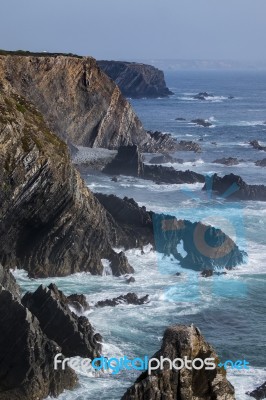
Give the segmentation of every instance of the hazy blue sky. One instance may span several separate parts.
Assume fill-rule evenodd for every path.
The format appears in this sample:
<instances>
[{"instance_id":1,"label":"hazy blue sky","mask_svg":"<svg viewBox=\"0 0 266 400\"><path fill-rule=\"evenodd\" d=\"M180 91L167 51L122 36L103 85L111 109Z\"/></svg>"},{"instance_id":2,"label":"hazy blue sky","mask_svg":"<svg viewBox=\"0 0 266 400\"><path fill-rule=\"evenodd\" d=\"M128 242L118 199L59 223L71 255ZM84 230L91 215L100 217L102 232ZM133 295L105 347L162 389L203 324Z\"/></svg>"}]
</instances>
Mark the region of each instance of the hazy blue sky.
<instances>
[{"instance_id":1,"label":"hazy blue sky","mask_svg":"<svg viewBox=\"0 0 266 400\"><path fill-rule=\"evenodd\" d=\"M266 36L266 0L41 0L0 0L1 19L0 30L0 48L11 49L28 49L34 51L49 51L72 52L84 55L91 55L99 59L147 59L151 58L162 59L216 59L265 60L266 56L265 46Z\"/></svg>"}]
</instances>

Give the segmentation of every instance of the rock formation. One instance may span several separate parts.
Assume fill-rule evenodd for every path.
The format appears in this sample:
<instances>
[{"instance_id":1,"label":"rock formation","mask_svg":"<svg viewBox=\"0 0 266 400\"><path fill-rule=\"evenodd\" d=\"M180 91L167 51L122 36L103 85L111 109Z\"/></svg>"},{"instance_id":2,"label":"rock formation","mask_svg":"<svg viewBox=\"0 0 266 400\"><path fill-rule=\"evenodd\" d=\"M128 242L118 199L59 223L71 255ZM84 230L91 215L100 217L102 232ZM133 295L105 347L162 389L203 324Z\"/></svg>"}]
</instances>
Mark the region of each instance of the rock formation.
<instances>
[{"instance_id":1,"label":"rock formation","mask_svg":"<svg viewBox=\"0 0 266 400\"><path fill-rule=\"evenodd\" d=\"M178 159L172 156L167 153L152 157L149 162L151 164L156 164L173 163L183 163L183 161L182 159Z\"/></svg>"},{"instance_id":2,"label":"rock formation","mask_svg":"<svg viewBox=\"0 0 266 400\"><path fill-rule=\"evenodd\" d=\"M0 400L20 400L43 399L49 395L57 397L64 389L71 389L77 384L77 378L74 372L67 367L64 371L59 369L54 371L54 358L56 354L61 352L61 348L54 342L48 339L41 329L38 321L36 317L20 303L20 301L0 285L0 319L1 323L0 336Z\"/></svg>"},{"instance_id":3,"label":"rock formation","mask_svg":"<svg viewBox=\"0 0 266 400\"><path fill-rule=\"evenodd\" d=\"M84 311L86 311L90 309L90 307L86 299L85 295L81 294L72 294L66 297L69 306L71 306L80 313Z\"/></svg>"},{"instance_id":4,"label":"rock formation","mask_svg":"<svg viewBox=\"0 0 266 400\"><path fill-rule=\"evenodd\" d=\"M148 98L167 97L173 93L167 88L163 72L153 66L139 63L115 61L97 61L98 64L103 71L117 84L124 96L132 98Z\"/></svg>"},{"instance_id":5,"label":"rock formation","mask_svg":"<svg viewBox=\"0 0 266 400\"><path fill-rule=\"evenodd\" d=\"M264 159L256 161L255 164L256 166L265 167L266 167L266 158L264 158Z\"/></svg>"},{"instance_id":6,"label":"rock formation","mask_svg":"<svg viewBox=\"0 0 266 400\"><path fill-rule=\"evenodd\" d=\"M225 157L223 158L214 160L213 163L224 164L222 165L232 166L237 165L239 164L239 160L237 158L231 157L225 158Z\"/></svg>"},{"instance_id":7,"label":"rock formation","mask_svg":"<svg viewBox=\"0 0 266 400\"><path fill-rule=\"evenodd\" d=\"M163 152L168 151L172 152L179 151L193 151L197 153L201 152L201 148L199 144L192 141L186 141L182 140L178 142L174 137L169 134L157 131L153 132L152 131L148 131L149 138L148 142L145 143L139 147L142 152L148 152L146 153L152 152L156 153L157 152Z\"/></svg>"},{"instance_id":8,"label":"rock formation","mask_svg":"<svg viewBox=\"0 0 266 400\"><path fill-rule=\"evenodd\" d=\"M148 303L148 295L142 296L144 297L139 297L134 293L128 293L125 295L121 295L115 298L99 301L95 304L95 307L102 307L109 306L113 307L120 304L124 304L141 305L147 303Z\"/></svg>"},{"instance_id":9,"label":"rock formation","mask_svg":"<svg viewBox=\"0 0 266 400\"><path fill-rule=\"evenodd\" d=\"M112 161L103 168L102 172L112 175L116 174L135 176L145 179L154 181L157 183L168 183L173 184L192 183L199 182L204 183L206 178L202 175L191 171L177 171L171 167L166 167L159 165L147 165L143 163L143 159L137 146L121 146L118 151L118 153Z\"/></svg>"},{"instance_id":10,"label":"rock formation","mask_svg":"<svg viewBox=\"0 0 266 400\"><path fill-rule=\"evenodd\" d=\"M254 140L250 142L250 145L255 149L262 151L266 151L266 146L261 146L257 140Z\"/></svg>"},{"instance_id":11,"label":"rock formation","mask_svg":"<svg viewBox=\"0 0 266 400\"><path fill-rule=\"evenodd\" d=\"M38 277L67 275L80 271L88 271L95 275L103 272L102 258L112 259L111 268L114 275L129 273L133 270L126 261L124 255L115 253L112 248L115 244L115 234L106 216L105 212L94 196L86 187L79 174L72 166L67 147L64 142L48 129L41 115L35 107L21 96L17 95L6 81L1 79L1 60L0 63L0 177L2 189L0 193L0 261L6 269L11 267L25 268L31 276ZM59 64L61 59L56 59Z\"/></svg>"},{"instance_id":12,"label":"rock formation","mask_svg":"<svg viewBox=\"0 0 266 400\"><path fill-rule=\"evenodd\" d=\"M21 294L20 293L20 289L18 284L17 284L15 279L11 272L3 268L3 267L0 263L0 284L14 296L14 298L20 299Z\"/></svg>"},{"instance_id":13,"label":"rock formation","mask_svg":"<svg viewBox=\"0 0 266 400\"><path fill-rule=\"evenodd\" d=\"M223 177L219 177L216 173L212 177L212 190L220 195L224 195L229 190L227 198L235 200L249 200L266 201L266 186L262 185L249 185L245 183L241 177L233 174L226 175ZM203 188L203 190L206 190L206 184Z\"/></svg>"},{"instance_id":14,"label":"rock formation","mask_svg":"<svg viewBox=\"0 0 266 400\"><path fill-rule=\"evenodd\" d=\"M208 120L197 118L199 119L195 119L191 120L191 122L203 127L208 127L212 126L212 122L211 124Z\"/></svg>"},{"instance_id":15,"label":"rock formation","mask_svg":"<svg viewBox=\"0 0 266 400\"><path fill-rule=\"evenodd\" d=\"M235 400L234 389L226 378L226 372L217 366L214 370L200 369L191 369L183 368L179 370L169 368L169 362L165 361L163 371L158 368L152 371L150 376L147 372L142 373L133 385L123 396L121 400L164 400L210 400L214 399L219 400ZM160 359L160 357L167 358L171 360L187 358L192 361L198 358L204 360L208 358L214 358L217 363L218 357L214 350L205 340L197 328L193 326L187 326L177 325L169 328L165 331L161 348L152 358Z\"/></svg>"},{"instance_id":16,"label":"rock formation","mask_svg":"<svg viewBox=\"0 0 266 400\"><path fill-rule=\"evenodd\" d=\"M266 398L266 382L259 387L252 391L247 393L250 396L256 399L257 400L262 400Z\"/></svg>"},{"instance_id":17,"label":"rock formation","mask_svg":"<svg viewBox=\"0 0 266 400\"><path fill-rule=\"evenodd\" d=\"M53 283L47 288L41 285L33 294L29 292L25 294L22 300L23 305L29 309L39 320L41 328L48 338L56 342L62 348L62 352L65 356L72 357L74 356L87 357L92 359L98 357L101 351L101 344L96 341L94 330L87 318L83 316L79 317L69 310L67 298L64 295Z\"/></svg>"}]
</instances>

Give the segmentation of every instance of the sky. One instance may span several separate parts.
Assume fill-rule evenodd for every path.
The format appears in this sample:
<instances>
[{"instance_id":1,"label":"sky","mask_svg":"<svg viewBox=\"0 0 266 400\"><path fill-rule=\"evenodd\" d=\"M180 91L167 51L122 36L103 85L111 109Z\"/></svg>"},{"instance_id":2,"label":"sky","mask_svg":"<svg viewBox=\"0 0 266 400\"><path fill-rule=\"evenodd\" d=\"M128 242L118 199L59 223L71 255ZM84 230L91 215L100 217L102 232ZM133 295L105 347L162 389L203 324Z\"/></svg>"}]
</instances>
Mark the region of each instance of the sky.
<instances>
[{"instance_id":1,"label":"sky","mask_svg":"<svg viewBox=\"0 0 266 400\"><path fill-rule=\"evenodd\" d=\"M181 59L190 60L194 59L217 60L266 60L265 46L266 36L266 0L260 0L73 0L0 0L1 21L0 28L0 48L11 50L21 49L35 51L70 52L82 55L90 55L98 59L130 60L165 59Z\"/></svg>"}]
</instances>

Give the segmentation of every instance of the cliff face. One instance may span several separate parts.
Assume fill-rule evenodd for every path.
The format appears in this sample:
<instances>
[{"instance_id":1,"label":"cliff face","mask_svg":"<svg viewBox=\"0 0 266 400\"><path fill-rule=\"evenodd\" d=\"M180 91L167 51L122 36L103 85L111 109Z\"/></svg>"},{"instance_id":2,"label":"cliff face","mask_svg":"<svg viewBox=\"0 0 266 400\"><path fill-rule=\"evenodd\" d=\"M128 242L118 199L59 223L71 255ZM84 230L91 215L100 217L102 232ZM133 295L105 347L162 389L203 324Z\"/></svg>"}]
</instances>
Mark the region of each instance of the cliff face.
<instances>
[{"instance_id":1,"label":"cliff face","mask_svg":"<svg viewBox=\"0 0 266 400\"><path fill-rule=\"evenodd\" d=\"M133 98L141 98L146 97L150 98L167 97L173 93L167 88L163 72L160 70L152 66L144 64L115 61L99 61L97 62L100 67L111 79L115 81L124 95Z\"/></svg>"},{"instance_id":2,"label":"cliff face","mask_svg":"<svg viewBox=\"0 0 266 400\"><path fill-rule=\"evenodd\" d=\"M4 267L19 267L27 269L32 277L66 275L80 271L88 271L94 274L101 274L104 270L100 259L105 258L111 259L111 267L115 275L132 272L132 268L128 264L123 254L116 254L112 249L111 245L115 245L115 239L104 210L92 193L89 191L72 165L66 144L48 129L41 114L28 102L22 97L13 92L8 83L2 78L3 74L0 68L0 180L1 184L0 199L0 260Z\"/></svg>"},{"instance_id":3,"label":"cliff face","mask_svg":"<svg viewBox=\"0 0 266 400\"><path fill-rule=\"evenodd\" d=\"M58 135L65 140L70 140L73 144L91 147L102 147L113 149L126 144L136 144L141 145L149 140L149 136L143 128L140 121L127 100L122 95L117 85L108 78L100 69L94 59L89 57L53 56L36 56L32 55L22 56L8 55L0 55L0 67L3 75L17 92L35 105L42 113L48 126Z\"/></svg>"}]
</instances>

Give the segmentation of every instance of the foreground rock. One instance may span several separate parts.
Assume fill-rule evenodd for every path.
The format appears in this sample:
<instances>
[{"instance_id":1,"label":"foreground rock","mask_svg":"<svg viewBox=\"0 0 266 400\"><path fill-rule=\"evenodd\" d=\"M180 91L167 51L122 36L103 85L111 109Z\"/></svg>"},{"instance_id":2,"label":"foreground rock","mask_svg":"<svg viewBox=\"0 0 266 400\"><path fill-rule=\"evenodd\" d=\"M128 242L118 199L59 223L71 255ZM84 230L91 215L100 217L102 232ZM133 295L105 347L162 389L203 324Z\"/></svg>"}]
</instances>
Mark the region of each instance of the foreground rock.
<instances>
[{"instance_id":1,"label":"foreground rock","mask_svg":"<svg viewBox=\"0 0 266 400\"><path fill-rule=\"evenodd\" d=\"M0 261L5 268L26 268L31 277L63 276L82 271L88 271L93 274L102 274L104 269L101 260L105 258L112 258L111 268L114 275L132 273L133 269L126 263L124 255L117 255L111 248L116 245L114 231L110 225L105 212L95 197L88 189L71 163L70 156L66 144L48 129L39 111L30 103L15 93L7 82L1 79L1 59L0 62L0 177L2 188L0 192Z\"/></svg>"},{"instance_id":2,"label":"foreground rock","mask_svg":"<svg viewBox=\"0 0 266 400\"><path fill-rule=\"evenodd\" d=\"M224 164L222 165L232 166L237 165L239 164L239 160L237 158L229 157L227 158L217 159L213 161L213 163Z\"/></svg>"},{"instance_id":3,"label":"foreground rock","mask_svg":"<svg viewBox=\"0 0 266 400\"><path fill-rule=\"evenodd\" d=\"M26 293L21 302L39 319L41 328L48 338L56 342L62 347L62 351L65 356L71 357L76 356L93 358L98 357L101 351L101 345L95 338L95 331L86 317L79 317L71 311L68 306L68 300L60 290L53 283L47 288L41 285L34 293Z\"/></svg>"},{"instance_id":4,"label":"foreground rock","mask_svg":"<svg viewBox=\"0 0 266 400\"><path fill-rule=\"evenodd\" d=\"M119 87L124 96L132 98L142 98L146 97L148 98L167 97L173 93L167 88L163 72L156 68L150 65L130 62L114 61L97 61L97 63L100 67Z\"/></svg>"},{"instance_id":5,"label":"foreground rock","mask_svg":"<svg viewBox=\"0 0 266 400\"><path fill-rule=\"evenodd\" d=\"M132 387L127 390L121 400L157 400L161 399L174 400L189 400L193 399L198 400L209 400L213 399L220 400L235 400L234 388L226 378L226 372L217 366L214 370L207 370L204 368L199 370L182 368L180 371L169 368L169 363L165 361L163 370L154 369L149 376L147 371L141 374ZM165 331L161 348L153 357L158 359L162 356L171 360L178 358L184 359L186 357L190 360L212 358L218 361L218 357L214 350L204 339L197 328L193 326L187 326L177 325L169 328Z\"/></svg>"},{"instance_id":6,"label":"foreground rock","mask_svg":"<svg viewBox=\"0 0 266 400\"><path fill-rule=\"evenodd\" d=\"M191 121L191 122L200 126L204 127L208 127L212 126L212 122L211 124L208 120L202 119L194 119L192 120Z\"/></svg>"},{"instance_id":7,"label":"foreground rock","mask_svg":"<svg viewBox=\"0 0 266 400\"><path fill-rule=\"evenodd\" d=\"M212 178L212 190L220 195L224 195L227 191L228 195L227 198L237 200L247 200L266 201L266 186L262 185L249 185L245 183L241 177L233 174L225 175L224 177L220 177L215 173ZM206 190L206 184L203 189Z\"/></svg>"},{"instance_id":8,"label":"foreground rock","mask_svg":"<svg viewBox=\"0 0 266 400\"><path fill-rule=\"evenodd\" d=\"M261 146L257 140L254 140L250 142L250 145L255 149L262 151L266 151L266 146Z\"/></svg>"},{"instance_id":9,"label":"foreground rock","mask_svg":"<svg viewBox=\"0 0 266 400\"><path fill-rule=\"evenodd\" d=\"M77 378L74 372L67 367L66 370L54 370L54 358L56 354L61 352L61 348L54 342L48 339L41 329L37 318L18 301L10 292L6 290L0 284L0 319L1 323L0 336L0 400L22 400L43 399L50 395L56 397L65 389L71 389L77 384Z\"/></svg>"},{"instance_id":10,"label":"foreground rock","mask_svg":"<svg viewBox=\"0 0 266 400\"><path fill-rule=\"evenodd\" d=\"M191 171L177 171L171 167L166 167L159 165L147 165L143 163L143 158L141 155L137 146L121 146L116 157L103 169L103 172L112 175L117 175L119 174L139 177L143 179L151 180L157 183L173 184L192 183L199 182L204 183L206 178L202 175Z\"/></svg>"},{"instance_id":11,"label":"foreground rock","mask_svg":"<svg viewBox=\"0 0 266 400\"><path fill-rule=\"evenodd\" d=\"M261 400L266 398L266 382L259 387L251 392L248 392L247 394L252 397L256 399L257 400Z\"/></svg>"},{"instance_id":12,"label":"foreground rock","mask_svg":"<svg viewBox=\"0 0 266 400\"><path fill-rule=\"evenodd\" d=\"M18 284L17 284L15 279L11 272L7 270L0 264L0 284L14 296L14 298L20 299L20 289Z\"/></svg>"},{"instance_id":13,"label":"foreground rock","mask_svg":"<svg viewBox=\"0 0 266 400\"><path fill-rule=\"evenodd\" d=\"M139 298L135 293L128 293L125 295L121 295L115 298L106 300L100 301L95 304L95 307L102 307L111 306L113 307L121 304L125 304L140 305L148 303L148 297L150 296L146 295L144 296Z\"/></svg>"},{"instance_id":14,"label":"foreground rock","mask_svg":"<svg viewBox=\"0 0 266 400\"><path fill-rule=\"evenodd\" d=\"M224 233L220 230L210 226L199 223L194 223L184 220L178 220L172 216L154 213L147 211L145 207L139 207L137 203L132 199L125 198L121 199L113 195L96 194L98 199L110 215L109 218L117 222L117 240L119 244L127 249L134 247L141 247L150 244L159 252L167 256L173 255L183 268L190 268L200 271L214 269L217 267L230 269L242 263L245 255L231 239ZM182 244L184 251L188 254L184 257L178 252L177 246Z\"/></svg>"}]
</instances>

